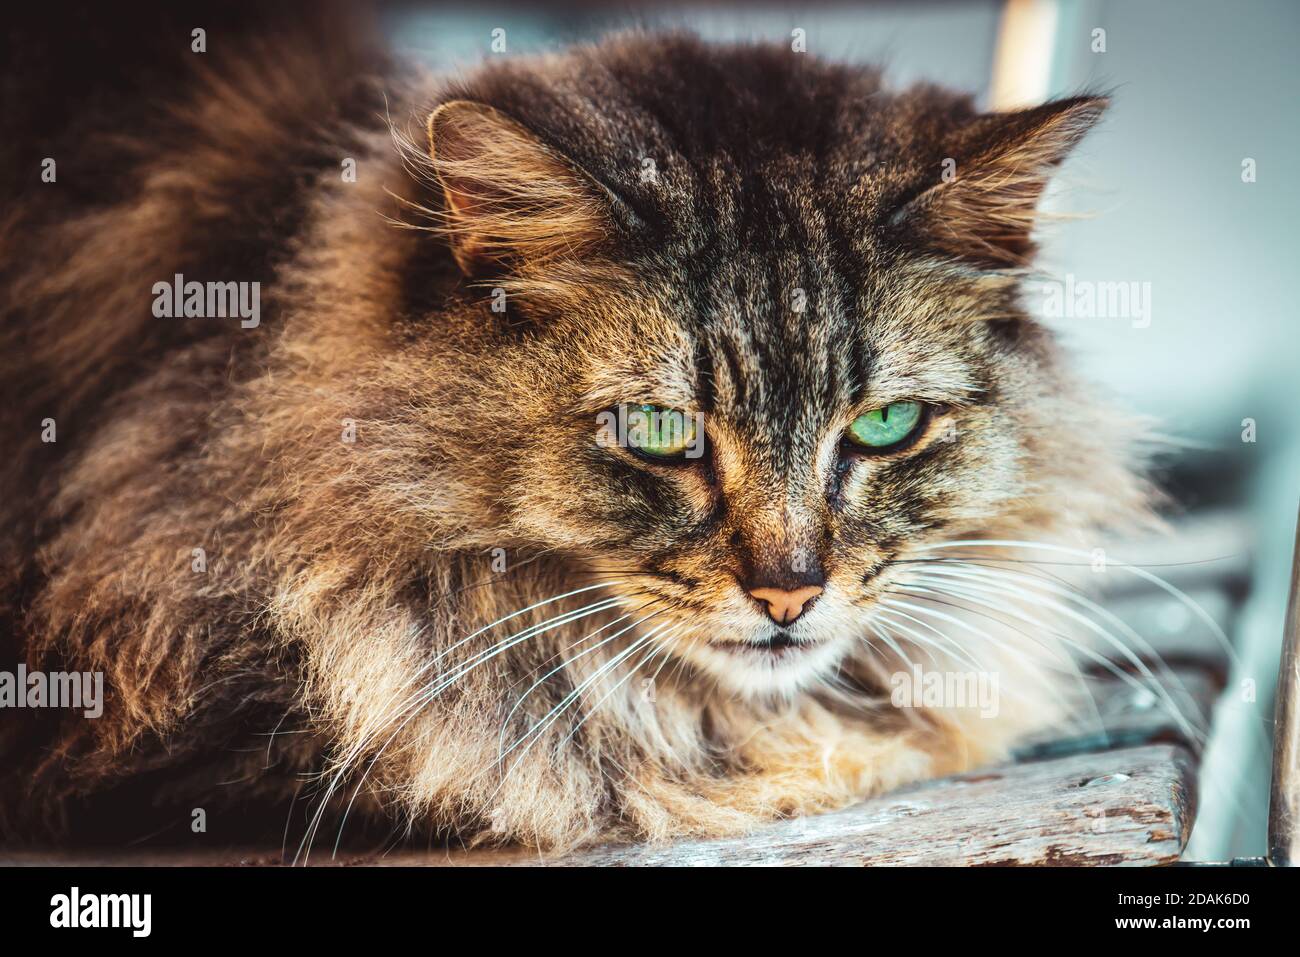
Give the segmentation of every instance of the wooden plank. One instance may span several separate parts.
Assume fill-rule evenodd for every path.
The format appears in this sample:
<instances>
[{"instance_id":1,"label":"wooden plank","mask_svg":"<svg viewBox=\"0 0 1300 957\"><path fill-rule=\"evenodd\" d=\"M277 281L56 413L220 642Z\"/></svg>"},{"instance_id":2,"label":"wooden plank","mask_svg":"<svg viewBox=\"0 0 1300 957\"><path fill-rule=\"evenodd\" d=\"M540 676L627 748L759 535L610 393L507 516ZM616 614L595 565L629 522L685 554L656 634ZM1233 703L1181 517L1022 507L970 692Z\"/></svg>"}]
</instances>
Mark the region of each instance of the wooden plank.
<instances>
[{"instance_id":1,"label":"wooden plank","mask_svg":"<svg viewBox=\"0 0 1300 957\"><path fill-rule=\"evenodd\" d=\"M1268 829L1268 863L1277 866L1300 866L1300 524L1298 522L1287 609L1284 627L1275 712L1273 764L1271 782Z\"/></svg>"},{"instance_id":2,"label":"wooden plank","mask_svg":"<svg viewBox=\"0 0 1300 957\"><path fill-rule=\"evenodd\" d=\"M620 846L597 848L546 861L515 850L392 855L384 864L548 864L573 866L856 865L1153 865L1175 862L1183 850L1194 816L1195 761L1178 745L1162 744L1005 767L922 784L833 813L776 823L739 839L682 842L668 846Z\"/></svg>"},{"instance_id":3,"label":"wooden plank","mask_svg":"<svg viewBox=\"0 0 1300 957\"><path fill-rule=\"evenodd\" d=\"M1178 745L1159 744L1097 754L1085 754L988 770L918 785L830 814L774 823L740 839L682 842L665 846L604 846L548 859L523 849L447 850L404 849L385 855L342 854L333 861L325 850L312 857L312 864L431 866L533 865L590 866L815 865L1154 865L1175 862L1185 845L1193 818L1195 763L1188 751ZM157 865L276 865L283 862L277 852L214 849L210 851L64 852L0 852L0 864Z\"/></svg>"}]
</instances>

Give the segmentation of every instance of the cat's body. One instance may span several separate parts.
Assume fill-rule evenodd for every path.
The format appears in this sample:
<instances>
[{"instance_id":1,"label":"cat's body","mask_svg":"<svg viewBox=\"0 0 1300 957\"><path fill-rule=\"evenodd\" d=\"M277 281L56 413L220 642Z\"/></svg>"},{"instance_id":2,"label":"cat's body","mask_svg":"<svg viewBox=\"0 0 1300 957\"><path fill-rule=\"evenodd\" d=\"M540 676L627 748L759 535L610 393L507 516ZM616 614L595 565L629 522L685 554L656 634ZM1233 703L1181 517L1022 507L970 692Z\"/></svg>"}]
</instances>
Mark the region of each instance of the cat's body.
<instances>
[{"instance_id":1,"label":"cat's body","mask_svg":"<svg viewBox=\"0 0 1300 957\"><path fill-rule=\"evenodd\" d=\"M1014 279L1043 177L1098 113L1096 101L1077 100L1007 117L980 118L965 97L931 88L888 94L875 73L773 48L711 48L689 38L626 37L554 58L493 63L464 83L428 85L390 71L347 29L323 42L264 41L197 61L202 73L155 96L155 110L59 127L49 146L24 140L27 176L2 227L7 458L3 466L6 657L36 670L103 671L107 698L101 719L52 710L4 714L0 819L7 835L185 829L191 807L265 810L276 834L296 799L299 837L317 810L444 833L557 846L597 838L729 833L1003 755L1018 733L1064 714L1060 663L1012 628L963 646L1005 689L997 715L890 705L890 677L916 658L928 667L970 669L944 647L917 650L927 634L896 604L893 649L869 629L870 612L925 543L960 538L1074 538L1141 509L1142 487L1124 466L1123 429L1072 386L1047 335L1018 313ZM701 412L710 441L702 464L649 464L598 442L597 413L628 401ZM934 422L906 454L840 461L839 431L872 400L923 399ZM187 281L260 282L260 320L157 317L155 284ZM799 622L775 630L746 588L807 586L821 593ZM936 192L948 156L970 192ZM39 183L40 156L58 159L57 183ZM84 180L112 172L100 195Z\"/></svg>"}]
</instances>

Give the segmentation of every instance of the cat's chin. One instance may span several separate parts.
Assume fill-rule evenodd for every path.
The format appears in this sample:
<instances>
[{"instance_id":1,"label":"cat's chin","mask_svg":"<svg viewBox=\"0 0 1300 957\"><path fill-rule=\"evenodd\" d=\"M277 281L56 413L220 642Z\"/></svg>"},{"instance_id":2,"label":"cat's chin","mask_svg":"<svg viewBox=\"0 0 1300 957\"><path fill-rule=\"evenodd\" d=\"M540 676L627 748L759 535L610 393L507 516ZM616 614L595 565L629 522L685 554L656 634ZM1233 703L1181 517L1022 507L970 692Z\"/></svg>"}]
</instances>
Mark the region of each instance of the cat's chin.
<instances>
[{"instance_id":1,"label":"cat's chin","mask_svg":"<svg viewBox=\"0 0 1300 957\"><path fill-rule=\"evenodd\" d=\"M839 640L807 640L777 632L751 641L720 641L694 647L690 656L696 665L716 679L725 690L746 697L791 697L816 685L832 673L847 649L847 643Z\"/></svg>"}]
</instances>

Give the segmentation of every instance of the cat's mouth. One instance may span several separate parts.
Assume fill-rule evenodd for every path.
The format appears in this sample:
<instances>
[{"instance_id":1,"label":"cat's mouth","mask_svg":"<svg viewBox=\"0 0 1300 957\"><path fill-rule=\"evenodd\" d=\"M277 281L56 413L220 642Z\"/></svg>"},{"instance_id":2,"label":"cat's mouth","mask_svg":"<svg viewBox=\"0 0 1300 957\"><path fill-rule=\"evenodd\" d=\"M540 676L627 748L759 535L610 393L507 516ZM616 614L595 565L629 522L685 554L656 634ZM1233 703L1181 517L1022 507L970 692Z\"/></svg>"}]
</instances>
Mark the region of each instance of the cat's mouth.
<instances>
[{"instance_id":1,"label":"cat's mouth","mask_svg":"<svg viewBox=\"0 0 1300 957\"><path fill-rule=\"evenodd\" d=\"M848 631L836 627L831 620L799 624L795 629L770 625L719 628L705 640L684 643L683 654L718 680L728 691L746 696L790 695L817 683L833 670L851 643Z\"/></svg>"},{"instance_id":2,"label":"cat's mouth","mask_svg":"<svg viewBox=\"0 0 1300 957\"><path fill-rule=\"evenodd\" d=\"M753 641L728 641L720 642L715 645L735 654L756 655L775 658L792 657L813 647L814 642L800 641L788 632L783 630L774 632L765 638Z\"/></svg>"}]
</instances>

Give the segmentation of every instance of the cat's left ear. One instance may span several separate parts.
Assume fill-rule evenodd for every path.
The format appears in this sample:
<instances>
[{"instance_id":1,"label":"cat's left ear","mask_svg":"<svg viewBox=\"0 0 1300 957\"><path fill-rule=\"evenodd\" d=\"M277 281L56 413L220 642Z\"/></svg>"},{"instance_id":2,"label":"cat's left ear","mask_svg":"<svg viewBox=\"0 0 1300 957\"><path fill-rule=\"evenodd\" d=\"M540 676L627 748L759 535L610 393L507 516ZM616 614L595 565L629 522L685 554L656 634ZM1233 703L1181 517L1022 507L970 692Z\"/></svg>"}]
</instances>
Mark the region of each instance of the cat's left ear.
<instances>
[{"instance_id":1,"label":"cat's left ear","mask_svg":"<svg viewBox=\"0 0 1300 957\"><path fill-rule=\"evenodd\" d=\"M1109 102L1106 98L1090 96L1054 101L1029 110L981 115L960 131L953 140L950 158L935 172L944 180L915 196L891 216L890 224L904 229L936 251L994 268L1026 265L1033 254L1032 232L1041 195L1053 171L1101 116Z\"/></svg>"},{"instance_id":2,"label":"cat's left ear","mask_svg":"<svg viewBox=\"0 0 1300 957\"><path fill-rule=\"evenodd\" d=\"M443 232L448 236L457 263L466 275L500 263L535 263L580 256L605 239L609 228L608 198L594 180L511 118L482 103L460 100L442 104L428 119L430 160L444 194Z\"/></svg>"}]
</instances>

